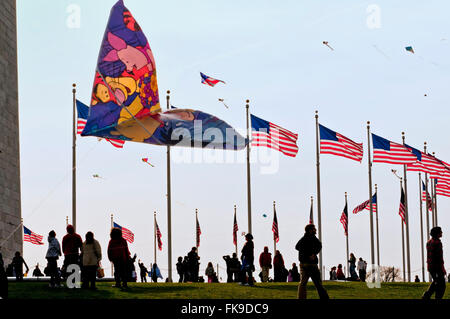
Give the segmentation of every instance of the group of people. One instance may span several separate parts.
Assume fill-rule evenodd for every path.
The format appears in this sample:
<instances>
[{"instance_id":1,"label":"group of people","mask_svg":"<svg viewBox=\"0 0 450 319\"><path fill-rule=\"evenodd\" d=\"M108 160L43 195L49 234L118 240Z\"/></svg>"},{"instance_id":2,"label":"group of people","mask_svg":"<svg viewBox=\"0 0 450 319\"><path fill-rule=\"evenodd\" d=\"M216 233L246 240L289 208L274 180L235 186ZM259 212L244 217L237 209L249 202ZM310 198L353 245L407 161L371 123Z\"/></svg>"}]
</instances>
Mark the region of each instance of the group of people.
<instances>
[{"instance_id":1,"label":"group of people","mask_svg":"<svg viewBox=\"0 0 450 319\"><path fill-rule=\"evenodd\" d=\"M361 256L356 264L356 258L352 252L348 261L349 266L349 270L350 276L346 277L344 273L342 264L338 264L338 266L333 266L329 272L330 280L337 280L356 281L360 281L365 282L367 274L367 263ZM355 272L358 271L359 275Z\"/></svg>"},{"instance_id":2,"label":"group of people","mask_svg":"<svg viewBox=\"0 0 450 319\"><path fill-rule=\"evenodd\" d=\"M260 274L261 282L298 282L300 279L300 275L297 267L295 263L292 264L292 268L289 270L286 269L283 257L279 250L275 250L275 255L273 259L273 263L274 277L273 279L269 277L269 273L272 268L272 261L271 254L267 246L265 246L259 258L259 263L261 270Z\"/></svg>"},{"instance_id":3,"label":"group of people","mask_svg":"<svg viewBox=\"0 0 450 319\"><path fill-rule=\"evenodd\" d=\"M180 256L177 261L176 267L179 278L179 282L199 282L200 278L199 274L200 258L197 252L197 247L193 247L184 258Z\"/></svg>"}]
</instances>

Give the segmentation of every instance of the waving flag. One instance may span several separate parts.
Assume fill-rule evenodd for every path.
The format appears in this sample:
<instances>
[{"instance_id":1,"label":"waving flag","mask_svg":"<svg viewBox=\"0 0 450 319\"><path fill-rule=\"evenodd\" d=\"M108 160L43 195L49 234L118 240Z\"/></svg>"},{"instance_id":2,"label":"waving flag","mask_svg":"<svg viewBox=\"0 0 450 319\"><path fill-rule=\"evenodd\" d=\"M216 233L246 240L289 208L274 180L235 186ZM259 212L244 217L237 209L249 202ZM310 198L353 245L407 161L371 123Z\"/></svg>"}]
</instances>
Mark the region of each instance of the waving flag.
<instances>
[{"instance_id":1,"label":"waving flag","mask_svg":"<svg viewBox=\"0 0 450 319\"><path fill-rule=\"evenodd\" d=\"M365 209L370 211L370 200L368 200L366 201L354 208L353 213L354 214L358 214L356 213L360 212ZM374 209L374 205L373 203L376 203L376 192L372 197L372 202L373 211L375 211L376 207Z\"/></svg>"},{"instance_id":2,"label":"waving flag","mask_svg":"<svg viewBox=\"0 0 450 319\"><path fill-rule=\"evenodd\" d=\"M376 206L377 200L377 193L375 193L372 197L372 208L373 212L376 212L377 208ZM370 212L370 205L367 205L365 208L365 210L369 210Z\"/></svg>"},{"instance_id":3,"label":"waving flag","mask_svg":"<svg viewBox=\"0 0 450 319\"><path fill-rule=\"evenodd\" d=\"M208 86L214 87L217 83L221 82L225 84L225 82L221 80L215 79L206 75L201 72L200 71L201 79L201 83L205 84L206 85L210 85Z\"/></svg>"},{"instance_id":4,"label":"waving flag","mask_svg":"<svg viewBox=\"0 0 450 319\"><path fill-rule=\"evenodd\" d=\"M405 144L406 147L416 156L417 160L415 163L409 164L407 166L407 171L415 171L432 174L433 175L444 173L447 171L445 165L439 160L433 156L420 151L417 149Z\"/></svg>"},{"instance_id":5,"label":"waving flag","mask_svg":"<svg viewBox=\"0 0 450 319\"><path fill-rule=\"evenodd\" d=\"M394 164L411 164L416 162L417 158L406 146L396 143L390 141L374 134L372 134L373 150L373 162L385 163Z\"/></svg>"},{"instance_id":6,"label":"waving flag","mask_svg":"<svg viewBox=\"0 0 450 319\"><path fill-rule=\"evenodd\" d=\"M426 188L426 186L424 182L422 180L422 201L424 201L426 202L427 210L431 212L432 210L433 205L432 202L431 197Z\"/></svg>"},{"instance_id":7,"label":"waving flag","mask_svg":"<svg viewBox=\"0 0 450 319\"><path fill-rule=\"evenodd\" d=\"M361 162L363 157L363 143L357 143L338 133L327 128L319 123L320 141L320 154L330 154L340 156L351 159L356 161Z\"/></svg>"},{"instance_id":8,"label":"waving flag","mask_svg":"<svg viewBox=\"0 0 450 319\"><path fill-rule=\"evenodd\" d=\"M346 201L344 209L341 215L340 222L342 223L344 230L346 236L348 236L348 206Z\"/></svg>"},{"instance_id":9,"label":"waving flag","mask_svg":"<svg viewBox=\"0 0 450 319\"><path fill-rule=\"evenodd\" d=\"M273 123L264 120L253 115L251 115L252 140L251 146L262 146L274 149L279 151L288 156L295 157L298 152L298 148L296 144L298 137L298 135L287 130Z\"/></svg>"},{"instance_id":10,"label":"waving flag","mask_svg":"<svg viewBox=\"0 0 450 319\"><path fill-rule=\"evenodd\" d=\"M162 235L158 225L156 221L156 218L155 220L156 229L156 233L158 248L161 252L162 248L162 239L161 241Z\"/></svg>"},{"instance_id":11,"label":"waving flag","mask_svg":"<svg viewBox=\"0 0 450 319\"><path fill-rule=\"evenodd\" d=\"M33 232L29 229L27 227L23 226L24 234L24 238L23 240L31 243L37 245L44 245L43 241L42 243L43 237L42 235L39 235Z\"/></svg>"},{"instance_id":12,"label":"waving flag","mask_svg":"<svg viewBox=\"0 0 450 319\"><path fill-rule=\"evenodd\" d=\"M310 209L309 224L313 224L314 223L313 214L313 203L311 203Z\"/></svg>"},{"instance_id":13,"label":"waving flag","mask_svg":"<svg viewBox=\"0 0 450 319\"><path fill-rule=\"evenodd\" d=\"M274 216L272 228L274 241L278 243L279 241L279 236L278 223L275 208L274 209Z\"/></svg>"},{"instance_id":14,"label":"waving flag","mask_svg":"<svg viewBox=\"0 0 450 319\"><path fill-rule=\"evenodd\" d=\"M234 214L233 232L233 243L236 247L237 245L237 240L238 224L237 225L236 211Z\"/></svg>"},{"instance_id":15,"label":"waving flag","mask_svg":"<svg viewBox=\"0 0 450 319\"><path fill-rule=\"evenodd\" d=\"M200 245L200 239L201 231L197 216L196 217L196 247L198 248Z\"/></svg>"},{"instance_id":16,"label":"waving flag","mask_svg":"<svg viewBox=\"0 0 450 319\"><path fill-rule=\"evenodd\" d=\"M405 197L404 192L402 187L401 194L401 196L399 208L399 214L405 224L406 224L405 217Z\"/></svg>"},{"instance_id":17,"label":"waving flag","mask_svg":"<svg viewBox=\"0 0 450 319\"><path fill-rule=\"evenodd\" d=\"M133 232L132 232L128 229L124 227L123 227L118 224L114 222L113 225L116 228L118 228L122 230L122 237L130 243L133 243L134 241L134 236Z\"/></svg>"},{"instance_id":18,"label":"waving flag","mask_svg":"<svg viewBox=\"0 0 450 319\"><path fill-rule=\"evenodd\" d=\"M450 186L446 183L438 179L437 181L436 188L436 195L444 196L446 197L450 197Z\"/></svg>"}]
</instances>

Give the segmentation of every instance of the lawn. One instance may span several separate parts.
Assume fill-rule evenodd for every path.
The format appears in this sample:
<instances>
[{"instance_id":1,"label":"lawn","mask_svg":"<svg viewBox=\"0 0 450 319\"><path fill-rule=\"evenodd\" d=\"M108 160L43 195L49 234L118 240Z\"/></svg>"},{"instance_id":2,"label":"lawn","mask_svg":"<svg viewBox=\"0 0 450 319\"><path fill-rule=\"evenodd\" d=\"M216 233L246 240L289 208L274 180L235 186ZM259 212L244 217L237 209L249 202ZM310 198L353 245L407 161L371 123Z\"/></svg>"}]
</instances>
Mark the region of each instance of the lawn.
<instances>
[{"instance_id":1,"label":"lawn","mask_svg":"<svg viewBox=\"0 0 450 319\"><path fill-rule=\"evenodd\" d=\"M66 288L50 289L46 282L24 282L20 283L9 282L9 298L14 299L295 299L297 294L297 283L257 283L254 287L242 286L232 283L209 284L205 283L131 283L129 291L123 291L111 287L112 282L101 282L97 284L98 290L94 291L78 289L70 289ZM365 283L355 282L324 282L324 286L332 299L419 299L428 286L428 283L382 283L380 288L368 288ZM308 283L308 297L315 300L318 296L312 283ZM444 298L450 299L450 284L448 284Z\"/></svg>"}]
</instances>

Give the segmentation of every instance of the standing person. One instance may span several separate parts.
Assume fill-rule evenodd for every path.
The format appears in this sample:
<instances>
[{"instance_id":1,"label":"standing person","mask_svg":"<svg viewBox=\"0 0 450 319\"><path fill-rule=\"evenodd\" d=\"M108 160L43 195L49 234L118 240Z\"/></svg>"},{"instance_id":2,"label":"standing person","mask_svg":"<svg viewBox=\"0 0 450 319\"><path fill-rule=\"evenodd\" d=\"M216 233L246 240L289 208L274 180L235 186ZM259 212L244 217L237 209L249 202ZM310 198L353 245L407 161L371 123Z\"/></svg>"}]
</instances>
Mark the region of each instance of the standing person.
<instances>
[{"instance_id":1,"label":"standing person","mask_svg":"<svg viewBox=\"0 0 450 319\"><path fill-rule=\"evenodd\" d=\"M199 274L199 260L200 258L197 253L197 248L193 246L191 250L188 254L188 265L190 277L190 281L194 282L198 282Z\"/></svg>"},{"instance_id":2,"label":"standing person","mask_svg":"<svg viewBox=\"0 0 450 319\"><path fill-rule=\"evenodd\" d=\"M233 264L232 258L228 255L224 256L223 257L224 261L225 259L226 265L227 279L227 283L229 283L233 282L233 274L232 270Z\"/></svg>"},{"instance_id":3,"label":"standing person","mask_svg":"<svg viewBox=\"0 0 450 319\"><path fill-rule=\"evenodd\" d=\"M236 253L233 253L232 255L231 262L231 266L230 270L233 274L234 280L234 282L238 282L240 281L241 265Z\"/></svg>"},{"instance_id":4,"label":"standing person","mask_svg":"<svg viewBox=\"0 0 450 319\"><path fill-rule=\"evenodd\" d=\"M295 262L294 264L293 262L292 267L289 271L289 274L290 272L292 282L299 282L300 280L300 272L299 274L298 269Z\"/></svg>"},{"instance_id":5,"label":"standing person","mask_svg":"<svg viewBox=\"0 0 450 319\"><path fill-rule=\"evenodd\" d=\"M82 288L89 288L96 291L96 278L97 270L100 264L102 257L101 247L98 241L94 238L94 234L90 231L86 233L85 238L86 239L84 243L82 243L82 250L81 248L82 256Z\"/></svg>"},{"instance_id":6,"label":"standing person","mask_svg":"<svg viewBox=\"0 0 450 319\"><path fill-rule=\"evenodd\" d=\"M366 276L366 262L360 257L358 262L357 264L357 268L361 282L365 282Z\"/></svg>"},{"instance_id":7,"label":"standing person","mask_svg":"<svg viewBox=\"0 0 450 319\"><path fill-rule=\"evenodd\" d=\"M272 258L267 246L265 246L262 253L260 255L259 259L259 263L261 268L262 276L262 282L267 282L268 280L269 275L269 271L272 267Z\"/></svg>"},{"instance_id":8,"label":"standing person","mask_svg":"<svg viewBox=\"0 0 450 319\"><path fill-rule=\"evenodd\" d=\"M181 283L183 282L184 272L183 258L180 256L179 258L178 256L178 261L176 265L176 269L179 276L179 281L177 282Z\"/></svg>"},{"instance_id":9,"label":"standing person","mask_svg":"<svg viewBox=\"0 0 450 319\"><path fill-rule=\"evenodd\" d=\"M418 275L415 275L415 279L414 282L419 283L420 281L420 280Z\"/></svg>"},{"instance_id":10,"label":"standing person","mask_svg":"<svg viewBox=\"0 0 450 319\"><path fill-rule=\"evenodd\" d=\"M356 281L358 280L358 276L355 269L356 269L356 258L353 253L350 253L350 259L347 261L349 262L350 278L349 280L353 280Z\"/></svg>"},{"instance_id":11,"label":"standing person","mask_svg":"<svg viewBox=\"0 0 450 319\"><path fill-rule=\"evenodd\" d=\"M142 282L147 282L146 278L148 271L149 270L145 267L144 263L139 260L138 261L138 265L140 269L140 274L141 282L144 283Z\"/></svg>"},{"instance_id":12,"label":"standing person","mask_svg":"<svg viewBox=\"0 0 450 319\"><path fill-rule=\"evenodd\" d=\"M276 250L275 255L273 260L274 274L274 282L282 282L286 281L284 278L285 269L284 260L279 250Z\"/></svg>"},{"instance_id":13,"label":"standing person","mask_svg":"<svg viewBox=\"0 0 450 319\"><path fill-rule=\"evenodd\" d=\"M152 267L150 272L150 276L152 280L152 281L156 283L158 279L159 278L163 279L163 278L158 267L156 263L154 263Z\"/></svg>"},{"instance_id":14,"label":"standing person","mask_svg":"<svg viewBox=\"0 0 450 319\"><path fill-rule=\"evenodd\" d=\"M4 263L1 252L0 253L0 299L6 299L8 296L8 280L6 274L5 268L4 267Z\"/></svg>"},{"instance_id":15,"label":"standing person","mask_svg":"<svg viewBox=\"0 0 450 319\"><path fill-rule=\"evenodd\" d=\"M53 230L49 232L48 240L49 246L46 254L47 264L47 272L43 272L50 277L50 285L49 283L50 288L58 287L57 288L61 287L60 284L60 275L58 270L57 261L61 255L61 248L59 242L56 237L56 234Z\"/></svg>"},{"instance_id":16,"label":"standing person","mask_svg":"<svg viewBox=\"0 0 450 319\"><path fill-rule=\"evenodd\" d=\"M426 246L427 250L427 269L431 276L433 280L429 287L427 291L423 294L422 299L430 299L434 292L435 294L435 299L442 299L445 292L446 287L445 278L446 271L444 265L443 250L442 243L440 239L442 236L442 231L441 227L436 226L431 229L430 232L431 239L428 241Z\"/></svg>"},{"instance_id":17,"label":"standing person","mask_svg":"<svg viewBox=\"0 0 450 319\"><path fill-rule=\"evenodd\" d=\"M294 248L299 251L299 256L301 275L301 280L298 287L298 299L306 299L307 294L306 289L307 281L311 278L318 292L320 299L329 299L329 297L322 285L321 274L318 265L318 255L322 248L322 245L320 241L316 236L316 229L314 224L308 224L305 228L305 234L298 242Z\"/></svg>"},{"instance_id":18,"label":"standing person","mask_svg":"<svg viewBox=\"0 0 450 319\"><path fill-rule=\"evenodd\" d=\"M33 271L32 276L35 277L42 277L45 275L43 274L42 273L39 267L39 265L38 263L35 267L35 269Z\"/></svg>"},{"instance_id":19,"label":"standing person","mask_svg":"<svg viewBox=\"0 0 450 319\"><path fill-rule=\"evenodd\" d=\"M189 275L190 276L189 272L189 268L188 257L186 256L184 256L183 261L183 271L184 275L183 282L185 283L189 281L190 281Z\"/></svg>"},{"instance_id":20,"label":"standing person","mask_svg":"<svg viewBox=\"0 0 450 319\"><path fill-rule=\"evenodd\" d=\"M63 237L62 244L62 249L64 256L64 261L62 269L63 278L67 276L66 269L71 264L75 264L80 265L80 257L79 253L82 247L82 239L80 235L76 233L74 227L69 224L66 228L67 234Z\"/></svg>"},{"instance_id":21,"label":"standing person","mask_svg":"<svg viewBox=\"0 0 450 319\"><path fill-rule=\"evenodd\" d=\"M241 284L246 285L253 286L254 284L252 272L254 271L254 247L253 238L252 234L248 233L245 236L246 242L243 247L241 251L242 255L241 254L242 266L242 273Z\"/></svg>"},{"instance_id":22,"label":"standing person","mask_svg":"<svg viewBox=\"0 0 450 319\"><path fill-rule=\"evenodd\" d=\"M209 262L205 271L205 274L208 278L208 283L212 283L213 282L213 278L215 273L214 266L213 268L212 262Z\"/></svg>"},{"instance_id":23,"label":"standing person","mask_svg":"<svg viewBox=\"0 0 450 319\"><path fill-rule=\"evenodd\" d=\"M135 253L132 259L131 257L128 261L127 266L127 270L128 282L137 282L137 275L135 265L135 263L137 256Z\"/></svg>"},{"instance_id":24,"label":"standing person","mask_svg":"<svg viewBox=\"0 0 450 319\"><path fill-rule=\"evenodd\" d=\"M344 273L342 269L343 268L342 264L338 264L337 270L336 274L337 280L345 280L346 278Z\"/></svg>"},{"instance_id":25,"label":"standing person","mask_svg":"<svg viewBox=\"0 0 450 319\"><path fill-rule=\"evenodd\" d=\"M23 281L23 275L24 277L23 269L23 265L25 265L26 269L26 273L30 272L29 271L29 268L21 255L19 251L17 251L14 256L12 262L14 268L16 279L16 281Z\"/></svg>"},{"instance_id":26,"label":"standing person","mask_svg":"<svg viewBox=\"0 0 450 319\"><path fill-rule=\"evenodd\" d=\"M334 265L329 272L330 278L329 280L337 280L337 277L336 268Z\"/></svg>"},{"instance_id":27,"label":"standing person","mask_svg":"<svg viewBox=\"0 0 450 319\"><path fill-rule=\"evenodd\" d=\"M127 241L122 237L122 233L121 229L117 228L112 228L110 235L110 240L108 246L108 259L113 263L115 272L114 273L115 280L116 284L112 287L115 287L123 289L128 289L127 281L128 277L127 270L128 263L130 259L130 253L128 249Z\"/></svg>"}]
</instances>

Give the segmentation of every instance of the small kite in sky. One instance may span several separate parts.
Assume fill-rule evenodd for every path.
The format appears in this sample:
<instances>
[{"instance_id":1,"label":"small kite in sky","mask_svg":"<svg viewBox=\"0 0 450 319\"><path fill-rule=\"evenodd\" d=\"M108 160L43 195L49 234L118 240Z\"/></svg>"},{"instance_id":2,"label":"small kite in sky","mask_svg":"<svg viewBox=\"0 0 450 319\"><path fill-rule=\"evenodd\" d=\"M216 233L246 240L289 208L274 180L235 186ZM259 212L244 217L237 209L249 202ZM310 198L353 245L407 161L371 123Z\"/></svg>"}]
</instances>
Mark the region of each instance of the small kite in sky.
<instances>
[{"instance_id":1,"label":"small kite in sky","mask_svg":"<svg viewBox=\"0 0 450 319\"><path fill-rule=\"evenodd\" d=\"M97 174L93 174L93 178L103 178L101 176Z\"/></svg>"},{"instance_id":2,"label":"small kite in sky","mask_svg":"<svg viewBox=\"0 0 450 319\"><path fill-rule=\"evenodd\" d=\"M155 166L153 165L149 162L148 158L142 158L142 161L148 164L153 167Z\"/></svg>"},{"instance_id":3,"label":"small kite in sky","mask_svg":"<svg viewBox=\"0 0 450 319\"><path fill-rule=\"evenodd\" d=\"M406 49L405 50L410 52L414 54L415 53L413 48L411 47L413 46L408 46L404 48Z\"/></svg>"},{"instance_id":4,"label":"small kite in sky","mask_svg":"<svg viewBox=\"0 0 450 319\"><path fill-rule=\"evenodd\" d=\"M230 108L225 104L224 99L218 98L219 101L223 103L226 108Z\"/></svg>"},{"instance_id":5,"label":"small kite in sky","mask_svg":"<svg viewBox=\"0 0 450 319\"><path fill-rule=\"evenodd\" d=\"M268 216L265 214L261 215L265 218Z\"/></svg>"},{"instance_id":6,"label":"small kite in sky","mask_svg":"<svg viewBox=\"0 0 450 319\"><path fill-rule=\"evenodd\" d=\"M335 50L328 44L328 41L323 41L323 44L330 48L331 50Z\"/></svg>"}]
</instances>

